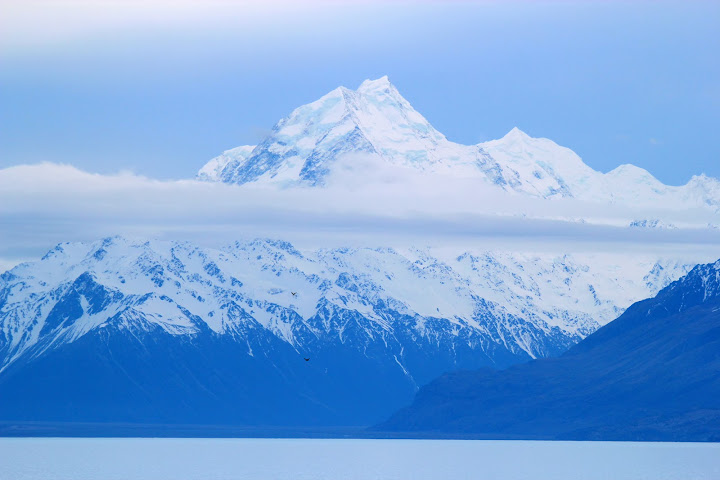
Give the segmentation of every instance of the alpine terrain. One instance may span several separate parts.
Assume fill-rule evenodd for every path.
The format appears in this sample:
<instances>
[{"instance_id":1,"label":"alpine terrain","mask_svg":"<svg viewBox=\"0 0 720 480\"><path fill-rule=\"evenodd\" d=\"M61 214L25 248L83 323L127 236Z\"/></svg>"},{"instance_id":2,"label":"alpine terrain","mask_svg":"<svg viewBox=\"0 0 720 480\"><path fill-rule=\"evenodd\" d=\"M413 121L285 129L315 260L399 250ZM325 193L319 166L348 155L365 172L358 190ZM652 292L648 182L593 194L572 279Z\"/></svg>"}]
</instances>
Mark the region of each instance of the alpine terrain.
<instances>
[{"instance_id":1,"label":"alpine terrain","mask_svg":"<svg viewBox=\"0 0 720 480\"><path fill-rule=\"evenodd\" d=\"M557 355L621 313L633 301L653 294L691 268L684 264L649 256L525 254L473 251L455 254L427 249L354 248L300 252L287 242L264 240L234 244L219 250L203 249L188 243L134 241L115 236L95 243L59 244L39 261L19 265L0 276L0 420L317 425L361 425L379 421L410 400L418 387L449 370L506 366L535 358Z\"/></svg>"},{"instance_id":2,"label":"alpine terrain","mask_svg":"<svg viewBox=\"0 0 720 480\"><path fill-rule=\"evenodd\" d=\"M720 212L720 181L704 175L695 176L684 186L665 186L646 170L630 165L622 165L605 174L588 167L573 151L544 138L533 138L516 128L500 139L469 146L451 142L410 105L386 77L375 80L365 80L356 91L341 86L316 101L298 108L277 123L268 137L256 146L243 146L228 150L202 167L198 174L198 179L236 184L255 183L279 187L324 186L344 166L355 163L374 169L390 166L411 172L452 178L477 179L478 188L497 189L533 197L572 199L603 204L662 207L666 209L707 208L715 212ZM657 222L657 219L635 219L636 224Z\"/></svg>"},{"instance_id":3,"label":"alpine terrain","mask_svg":"<svg viewBox=\"0 0 720 480\"><path fill-rule=\"evenodd\" d=\"M663 289L655 297L632 304L620 317L580 342L559 358L537 360L500 371L482 370L446 374L421 389L412 405L396 413L378 429L471 434L497 438L550 438L596 440L720 441L720 260L713 264L699 265L682 278Z\"/></svg>"},{"instance_id":4,"label":"alpine terrain","mask_svg":"<svg viewBox=\"0 0 720 480\"><path fill-rule=\"evenodd\" d=\"M412 399L418 388L446 372L486 367L495 369L560 354L624 312L634 302L653 295L688 272L697 261L693 255L626 252L569 253L561 244L550 253L538 247L525 251L479 248L468 234L466 244L410 248L410 242L377 242L353 248L331 248L309 227L317 247L299 249L283 239L236 242L218 250L181 242L110 237L95 242L58 244L40 260L19 265L0 276L0 421L112 422L257 425L368 425L382 420ZM198 180L231 185L184 182L206 195L232 192L226 198L245 198L243 192L262 191L260 198L278 200L312 195L321 209L349 190L348 181L363 185L388 168L398 179L424 179L418 184L391 183L396 198L409 198L421 229L426 211L412 203L419 190L437 191L440 201L450 197L469 212L478 205L449 188L434 189L444 182L462 180L474 191L495 192L507 198L531 200L519 205L572 205L577 223L592 222L593 216L610 208L623 210L645 205L658 215L630 216L611 228L633 235L673 235L672 229L689 229L683 213L693 208L694 229L712 237L720 209L720 181L700 175L683 186L665 186L646 171L627 164L605 174L589 168L573 151L514 129L501 139L469 146L452 143L412 107L386 78L363 82L356 91L341 87L281 119L259 145L237 147L208 162L198 173ZM389 210L391 200L376 199L371 188L368 197ZM440 210L440 223L458 212ZM356 218L345 214L342 219L353 227ZM486 201L491 212L503 202ZM668 211L681 212L671 219L663 216ZM242 206L256 214L254 202Z\"/></svg>"}]
</instances>

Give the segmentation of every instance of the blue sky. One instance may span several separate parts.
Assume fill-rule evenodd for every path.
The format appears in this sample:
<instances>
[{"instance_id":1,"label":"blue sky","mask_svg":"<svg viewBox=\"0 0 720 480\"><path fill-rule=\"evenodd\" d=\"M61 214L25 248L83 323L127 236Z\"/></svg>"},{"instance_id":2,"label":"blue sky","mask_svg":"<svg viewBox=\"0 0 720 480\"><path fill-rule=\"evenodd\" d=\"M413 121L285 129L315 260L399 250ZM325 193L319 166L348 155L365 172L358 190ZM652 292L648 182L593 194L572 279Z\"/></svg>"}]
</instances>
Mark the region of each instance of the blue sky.
<instances>
[{"instance_id":1,"label":"blue sky","mask_svg":"<svg viewBox=\"0 0 720 480\"><path fill-rule=\"evenodd\" d=\"M230 147L258 142L279 118L341 84L354 88L364 79L387 75L414 107L451 140L468 144L500 137L514 126L574 149L591 167L605 172L625 162L644 167L666 184L681 184L700 172L720 178L716 136L720 121L720 5L716 2L320 2L293 4L278 2L179 2L111 2L53 2L30 0L11 6L3 4L0 47L0 167L45 161L69 163L90 172L110 173L127 170L157 178L190 178L205 161Z\"/></svg>"}]
</instances>

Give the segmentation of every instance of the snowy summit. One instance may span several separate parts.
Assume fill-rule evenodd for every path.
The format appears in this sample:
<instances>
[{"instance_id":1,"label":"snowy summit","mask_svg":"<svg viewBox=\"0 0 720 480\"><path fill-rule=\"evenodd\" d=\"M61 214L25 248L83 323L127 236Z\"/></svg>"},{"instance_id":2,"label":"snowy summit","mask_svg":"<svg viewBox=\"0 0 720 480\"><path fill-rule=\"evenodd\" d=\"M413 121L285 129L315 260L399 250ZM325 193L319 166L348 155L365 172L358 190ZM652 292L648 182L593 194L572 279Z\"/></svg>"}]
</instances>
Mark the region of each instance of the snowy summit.
<instances>
[{"instance_id":1,"label":"snowy summit","mask_svg":"<svg viewBox=\"0 0 720 480\"><path fill-rule=\"evenodd\" d=\"M198 179L235 184L259 183L283 187L303 186L322 187L335 172L350 164L358 168L381 169L385 167L408 169L408 173L443 174L443 178L477 179L480 188L497 189L541 198L570 198L594 202L620 204L666 205L672 208L709 207L714 210L720 209L720 181L703 175L695 176L684 186L665 186L645 170L631 165L622 165L606 174L589 168L573 151L545 138L533 138L515 127L502 138L473 145L463 145L450 141L413 108L386 76L375 80L366 80L355 90L339 87L314 102L299 107L277 123L270 134L258 146L242 146L227 151L207 163L198 173Z\"/></svg>"}]
</instances>

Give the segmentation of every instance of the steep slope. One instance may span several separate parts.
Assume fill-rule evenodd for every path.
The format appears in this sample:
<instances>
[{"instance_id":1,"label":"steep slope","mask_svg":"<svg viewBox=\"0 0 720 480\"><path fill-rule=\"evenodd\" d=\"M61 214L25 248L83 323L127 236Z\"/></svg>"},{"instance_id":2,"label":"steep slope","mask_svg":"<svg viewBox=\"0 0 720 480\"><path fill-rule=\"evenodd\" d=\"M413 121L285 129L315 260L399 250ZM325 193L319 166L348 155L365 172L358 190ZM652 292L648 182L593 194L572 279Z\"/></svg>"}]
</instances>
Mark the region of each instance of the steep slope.
<instances>
[{"instance_id":1,"label":"steep slope","mask_svg":"<svg viewBox=\"0 0 720 480\"><path fill-rule=\"evenodd\" d=\"M688 208L709 208L716 212L720 207L720 181L702 175L694 177L685 186L665 186L644 169L625 164L605 174L588 167L573 151L544 138L533 138L516 128L500 139L469 146L449 141L412 107L386 77L364 81L357 90L339 87L316 101L298 108L275 125L270 135L255 147L237 147L212 160L199 171L198 179L236 184L261 183L283 188L302 186L321 187L327 185L334 175L350 166L356 172L355 179L389 167L407 171L407 175L432 175L432 182L449 181L453 179L476 180L479 188L505 191L543 198L567 198L605 204L654 207L673 210Z\"/></svg>"},{"instance_id":2,"label":"steep slope","mask_svg":"<svg viewBox=\"0 0 720 480\"><path fill-rule=\"evenodd\" d=\"M689 440L720 441L720 261L713 264L696 266L689 274L665 288L656 297L635 303L620 317L588 337L559 358L538 360L499 371L486 370L448 374L422 388L411 406L398 412L378 428L393 430L471 433L497 437L556 438L607 440Z\"/></svg>"},{"instance_id":3,"label":"steep slope","mask_svg":"<svg viewBox=\"0 0 720 480\"><path fill-rule=\"evenodd\" d=\"M415 249L336 249L302 253L286 242L271 241L240 242L221 250L203 249L187 243L131 241L117 237L90 244L61 244L36 263L23 264L0 276L0 411L5 419L184 422L227 422L270 424L361 424L376 421L411 399L418 386L445 372L459 368L500 367L534 358L557 355L613 317L634 300L655 291L686 271L685 265L650 257L520 255L507 252L468 252L458 255Z\"/></svg>"},{"instance_id":4,"label":"steep slope","mask_svg":"<svg viewBox=\"0 0 720 480\"><path fill-rule=\"evenodd\" d=\"M448 168L441 162L450 159L469 172L476 172L475 168L469 169L466 165L476 161L479 153L477 149L451 144L420 115L399 93L386 77L371 81L365 81L354 91L341 86L316 101L298 108L274 126L271 134L243 161L225 163L217 177L227 183L270 182L281 186L302 185L318 186L324 185L332 169L342 160L372 162L429 170Z\"/></svg>"},{"instance_id":5,"label":"steep slope","mask_svg":"<svg viewBox=\"0 0 720 480\"><path fill-rule=\"evenodd\" d=\"M226 151L219 156L212 159L198 171L197 178L204 181L220 181L223 170L234 170L241 169L256 146L241 146Z\"/></svg>"}]
</instances>

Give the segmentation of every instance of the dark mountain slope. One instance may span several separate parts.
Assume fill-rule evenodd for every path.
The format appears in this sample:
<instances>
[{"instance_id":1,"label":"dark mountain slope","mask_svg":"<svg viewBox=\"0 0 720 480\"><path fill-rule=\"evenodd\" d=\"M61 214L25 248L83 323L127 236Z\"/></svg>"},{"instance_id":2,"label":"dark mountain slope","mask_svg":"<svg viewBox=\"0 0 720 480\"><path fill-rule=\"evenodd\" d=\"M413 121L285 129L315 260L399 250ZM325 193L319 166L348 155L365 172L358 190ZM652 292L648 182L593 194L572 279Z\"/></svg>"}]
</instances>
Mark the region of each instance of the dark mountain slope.
<instances>
[{"instance_id":1,"label":"dark mountain slope","mask_svg":"<svg viewBox=\"0 0 720 480\"><path fill-rule=\"evenodd\" d=\"M159 328L133 330L111 325L34 359L12 364L0 377L0 421L113 422L164 424L241 425L290 425L367 424L387 414L388 405L398 404L414 387L403 374L353 350L321 345L312 351L311 360L307 362L286 343L259 328L253 339L254 355L247 355L247 343L206 331L192 337L170 335Z\"/></svg>"},{"instance_id":2,"label":"dark mountain slope","mask_svg":"<svg viewBox=\"0 0 720 480\"><path fill-rule=\"evenodd\" d=\"M720 260L714 264L697 266L686 276L663 289L656 297L636 303L617 319L588 337L559 358L538 360L499 371L484 370L446 374L421 389L412 405L398 412L377 430L471 434L495 437L512 437L611 440L681 440L720 441Z\"/></svg>"}]
</instances>

